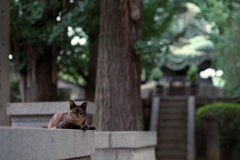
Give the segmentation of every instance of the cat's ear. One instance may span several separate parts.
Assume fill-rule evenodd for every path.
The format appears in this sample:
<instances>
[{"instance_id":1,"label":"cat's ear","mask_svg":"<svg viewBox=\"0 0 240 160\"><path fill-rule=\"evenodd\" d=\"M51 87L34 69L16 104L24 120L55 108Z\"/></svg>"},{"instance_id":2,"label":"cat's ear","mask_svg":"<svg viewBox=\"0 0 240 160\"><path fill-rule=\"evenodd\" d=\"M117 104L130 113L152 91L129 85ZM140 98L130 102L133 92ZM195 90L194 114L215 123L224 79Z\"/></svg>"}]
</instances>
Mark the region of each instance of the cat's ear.
<instances>
[{"instance_id":1,"label":"cat's ear","mask_svg":"<svg viewBox=\"0 0 240 160\"><path fill-rule=\"evenodd\" d=\"M70 100L70 110L74 109L76 106L76 104L72 101L74 100Z\"/></svg>"},{"instance_id":2,"label":"cat's ear","mask_svg":"<svg viewBox=\"0 0 240 160\"><path fill-rule=\"evenodd\" d=\"M87 106L87 102L85 101L81 104L81 108L82 106L86 111Z\"/></svg>"}]
</instances>

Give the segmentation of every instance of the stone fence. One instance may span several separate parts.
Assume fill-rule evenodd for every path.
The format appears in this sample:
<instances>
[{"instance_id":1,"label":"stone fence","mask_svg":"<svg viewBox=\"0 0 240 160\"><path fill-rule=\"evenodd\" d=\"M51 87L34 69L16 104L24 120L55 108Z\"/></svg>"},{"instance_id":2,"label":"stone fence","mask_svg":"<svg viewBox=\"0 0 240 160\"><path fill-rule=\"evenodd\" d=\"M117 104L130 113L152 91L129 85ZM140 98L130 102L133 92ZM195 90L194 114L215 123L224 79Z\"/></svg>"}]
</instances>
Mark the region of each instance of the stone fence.
<instances>
[{"instance_id":1,"label":"stone fence","mask_svg":"<svg viewBox=\"0 0 240 160\"><path fill-rule=\"evenodd\" d=\"M95 150L95 131L84 131L76 130L44 129L12 127L0 127L0 159L3 160L52 160L61 159L68 160L66 159L77 160L90 160L91 158L90 156L94 154Z\"/></svg>"},{"instance_id":2,"label":"stone fence","mask_svg":"<svg viewBox=\"0 0 240 160\"><path fill-rule=\"evenodd\" d=\"M64 112L69 110L69 102L36 102L32 103L9 103L8 106L7 110L7 114L11 116L11 126L16 127L32 127L39 128L43 125L48 125L48 123L54 114L61 112ZM87 113L91 115L95 113L94 103L92 102L88 102L87 109ZM80 104L83 102L77 101L76 104Z\"/></svg>"},{"instance_id":3,"label":"stone fence","mask_svg":"<svg viewBox=\"0 0 240 160\"><path fill-rule=\"evenodd\" d=\"M39 103L8 103L7 113L11 116L11 127L0 127L0 160L9 160L13 159L26 160L51 160L60 159L83 160L145 160L156 160L155 153L155 147L157 143L157 136L156 132L133 131L125 132L102 132L74 130L48 129L39 128L43 125L47 125L52 116L56 113L67 111L69 110L69 102L43 102ZM94 103L88 102L87 110L88 114L94 114ZM75 102L78 104L82 102Z\"/></svg>"}]
</instances>

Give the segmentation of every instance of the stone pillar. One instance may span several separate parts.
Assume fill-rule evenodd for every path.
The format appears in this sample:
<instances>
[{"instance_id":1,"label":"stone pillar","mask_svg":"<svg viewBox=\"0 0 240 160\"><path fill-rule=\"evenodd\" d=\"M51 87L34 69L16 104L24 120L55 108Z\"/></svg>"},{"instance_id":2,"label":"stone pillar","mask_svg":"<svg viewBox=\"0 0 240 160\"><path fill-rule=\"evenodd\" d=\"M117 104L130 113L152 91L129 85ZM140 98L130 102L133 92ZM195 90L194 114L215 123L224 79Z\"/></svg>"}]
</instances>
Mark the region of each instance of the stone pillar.
<instances>
[{"instance_id":1,"label":"stone pillar","mask_svg":"<svg viewBox=\"0 0 240 160\"><path fill-rule=\"evenodd\" d=\"M195 160L196 156L195 158L195 106L196 108L195 103L195 96L189 96L187 101L188 105L187 111L188 115L187 120L187 160Z\"/></svg>"},{"instance_id":2,"label":"stone pillar","mask_svg":"<svg viewBox=\"0 0 240 160\"><path fill-rule=\"evenodd\" d=\"M9 72L10 68L9 61L8 57L10 52L10 11L9 9L10 5L10 1L8 0L0 0L0 125L10 125L10 120L8 115L7 117L7 104L10 100L10 87Z\"/></svg>"},{"instance_id":3,"label":"stone pillar","mask_svg":"<svg viewBox=\"0 0 240 160\"><path fill-rule=\"evenodd\" d=\"M160 96L154 96L152 99L151 111L150 124L150 131L157 131L158 124L158 120L160 105Z\"/></svg>"},{"instance_id":4,"label":"stone pillar","mask_svg":"<svg viewBox=\"0 0 240 160\"><path fill-rule=\"evenodd\" d=\"M217 119L216 115L212 114L211 114L206 117L206 137L207 143L206 141L207 149L207 160L220 160L220 150L219 139L219 135Z\"/></svg>"}]
</instances>

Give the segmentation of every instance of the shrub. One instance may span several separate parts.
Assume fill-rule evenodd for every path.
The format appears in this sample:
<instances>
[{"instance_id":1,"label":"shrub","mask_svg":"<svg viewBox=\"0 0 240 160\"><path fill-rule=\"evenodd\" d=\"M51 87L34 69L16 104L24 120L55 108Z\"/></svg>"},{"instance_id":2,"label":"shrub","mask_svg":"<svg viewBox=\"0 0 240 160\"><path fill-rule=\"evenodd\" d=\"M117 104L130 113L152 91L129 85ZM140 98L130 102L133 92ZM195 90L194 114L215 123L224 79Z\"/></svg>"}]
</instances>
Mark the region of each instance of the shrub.
<instances>
[{"instance_id":1,"label":"shrub","mask_svg":"<svg viewBox=\"0 0 240 160\"><path fill-rule=\"evenodd\" d=\"M219 129L220 146L221 150L221 159L224 160L229 160L240 159L240 154L236 151L239 146L240 120L240 104L233 103L219 102L220 103L215 103L206 105L201 107L197 112L196 120L197 120L196 128L198 132L204 132L204 127L205 117L209 114L214 114L218 117Z\"/></svg>"},{"instance_id":2,"label":"shrub","mask_svg":"<svg viewBox=\"0 0 240 160\"><path fill-rule=\"evenodd\" d=\"M159 67L157 67L153 69L150 75L150 79L151 79L155 81L159 81L159 80L163 75L163 74Z\"/></svg>"},{"instance_id":3,"label":"shrub","mask_svg":"<svg viewBox=\"0 0 240 160\"><path fill-rule=\"evenodd\" d=\"M197 82L198 74L198 67L195 65L191 65L193 66L190 66L187 72L186 79L192 82L193 84L196 80Z\"/></svg>"}]
</instances>

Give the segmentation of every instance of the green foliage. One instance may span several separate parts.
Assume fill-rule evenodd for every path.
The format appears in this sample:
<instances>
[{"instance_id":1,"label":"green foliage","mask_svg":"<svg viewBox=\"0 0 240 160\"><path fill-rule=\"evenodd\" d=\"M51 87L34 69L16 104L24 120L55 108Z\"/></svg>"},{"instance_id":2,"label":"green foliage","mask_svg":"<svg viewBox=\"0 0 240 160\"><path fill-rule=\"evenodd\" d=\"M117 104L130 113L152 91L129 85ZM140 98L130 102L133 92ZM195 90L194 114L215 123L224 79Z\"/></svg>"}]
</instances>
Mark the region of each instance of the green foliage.
<instances>
[{"instance_id":1,"label":"green foliage","mask_svg":"<svg viewBox=\"0 0 240 160\"><path fill-rule=\"evenodd\" d=\"M157 67L153 69L151 73L150 78L151 79L155 81L159 81L160 79L163 75L163 74L159 67Z\"/></svg>"},{"instance_id":2,"label":"green foliage","mask_svg":"<svg viewBox=\"0 0 240 160\"><path fill-rule=\"evenodd\" d=\"M88 75L88 65L90 57L89 47L89 41L97 41L93 38L90 37L95 34L99 34L100 18L100 1L96 0L84 0L79 2L79 4L73 9L69 9L71 4L67 1L67 8L63 9L60 1L55 0L49 1L48 5L43 1L38 1L18 0L20 1L11 0L11 25L14 32L12 32L12 36L16 41L20 48L30 45L40 54L47 53L50 45L53 45L61 50L58 59L59 69L61 78L67 77L72 81L77 82L82 80L84 76ZM145 77L148 79L151 72L151 69L159 65L159 60L163 51L167 49L167 45L160 38L169 26L172 18L175 13L179 13L185 11L181 1L177 1L173 4L171 0L164 1L153 0L149 1L143 1L143 41L136 44L137 53L141 52L142 62L142 66L146 73ZM79 44L71 45L71 41L77 37L82 38L86 38L87 40L86 44L82 45ZM27 67L27 61L21 61L21 65L18 70L26 71ZM83 75L79 75L78 69L80 68ZM61 18L61 22L56 20L56 17ZM11 53L15 56L19 53ZM70 27L72 31L68 31ZM50 11L47 13L44 11Z\"/></svg>"},{"instance_id":3,"label":"green foliage","mask_svg":"<svg viewBox=\"0 0 240 160\"><path fill-rule=\"evenodd\" d=\"M240 86L240 81L238 81L239 77L239 61L240 63L239 54L239 46L238 41L239 43L240 23L239 12L240 6L239 8L240 0L206 0L202 1L194 0L189 0L198 5L201 9L204 17L210 24L212 28L211 30L210 39L214 42L215 46L215 53L217 56L217 68L222 69L224 73L223 78L226 82L224 88L224 94L227 96L237 96L239 91L237 90Z\"/></svg>"},{"instance_id":4,"label":"green foliage","mask_svg":"<svg viewBox=\"0 0 240 160\"><path fill-rule=\"evenodd\" d=\"M185 12L186 8L183 5L185 1L176 1L173 4L171 0L162 1L156 0L150 0L152 1L144 0L143 3L143 15L142 36L142 40L135 43L134 48L137 54L141 54L142 76L142 81L146 81L150 78L151 70L154 68L159 67L160 63L160 59L167 53L169 49L168 46L169 42L165 40L166 34L171 25L172 20L175 14Z\"/></svg>"},{"instance_id":5,"label":"green foliage","mask_svg":"<svg viewBox=\"0 0 240 160\"><path fill-rule=\"evenodd\" d=\"M11 92L10 97L10 101L13 102L21 102L21 97L19 89L19 81L16 82L15 79L14 75L10 75L10 94Z\"/></svg>"},{"instance_id":6,"label":"green foliage","mask_svg":"<svg viewBox=\"0 0 240 160\"><path fill-rule=\"evenodd\" d=\"M18 1L12 0L10 1L11 23L12 31L11 35L15 40L19 46L19 47L23 47L28 45L32 45L39 53L43 53L48 49L48 45L47 41L52 31L51 28L55 25L57 21L56 21L53 13L49 14L48 16L44 15L45 8L46 9L52 10L50 9L56 10L56 12L60 12L60 6L58 2L57 4L57 0L55 0L51 1L47 7L44 1L36 1L20 0Z\"/></svg>"},{"instance_id":7,"label":"green foliage","mask_svg":"<svg viewBox=\"0 0 240 160\"><path fill-rule=\"evenodd\" d=\"M57 0L45 1L40 1L18 0L20 1L11 0L11 5L10 9L11 13L11 23L12 31L11 36L15 41L18 46L19 51L11 52L15 59L20 59L19 64L14 68L19 72L25 72L29 70L28 62L24 48L31 46L38 54L49 54L49 48L54 45L60 53L58 57L58 69L60 78L64 78L76 83L78 82L83 85L85 84L83 76L79 74L78 69L81 69L81 74L88 75L88 64L90 56L88 45L89 45L88 41L92 34L98 34L99 30L100 12L100 1L96 0L85 0L81 1L73 8L71 3L68 1L65 8L62 8L62 2ZM73 45L72 42L78 39L86 40L86 43L79 44L78 42ZM95 42L95 39L91 40Z\"/></svg>"},{"instance_id":8,"label":"green foliage","mask_svg":"<svg viewBox=\"0 0 240 160\"><path fill-rule=\"evenodd\" d=\"M186 0L181 1L175 0L174 3L170 0L161 1L157 0L146 0L144 1L143 2L143 20L142 31L143 41L148 41L154 39L162 38L163 34L167 31L171 24L173 18L175 14L181 13L186 11L186 7L183 5L185 1Z\"/></svg>"},{"instance_id":9,"label":"green foliage","mask_svg":"<svg viewBox=\"0 0 240 160\"><path fill-rule=\"evenodd\" d=\"M142 77L145 77L141 80L144 81L145 81L149 79L150 78L151 70L154 68L159 67L160 59L167 53L169 49L167 44L162 42L159 42L159 40L157 41L137 41L135 45L134 46L135 51L137 54L141 54L141 60L142 70L144 70Z\"/></svg>"},{"instance_id":10,"label":"green foliage","mask_svg":"<svg viewBox=\"0 0 240 160\"><path fill-rule=\"evenodd\" d=\"M237 91L236 89L233 95L232 98L239 98L240 96L240 87L238 89L237 87Z\"/></svg>"},{"instance_id":11,"label":"green foliage","mask_svg":"<svg viewBox=\"0 0 240 160\"><path fill-rule=\"evenodd\" d=\"M219 43L221 46L221 52L219 58L219 64L221 64L220 68L221 67L224 73L223 76L224 80L225 78L226 83L224 87L224 91L225 95L231 96L235 96L236 97L239 92L240 85L240 81L238 80L240 77L240 55L239 57L240 44L239 46L240 37L237 35L240 34L240 18L239 14L240 12L239 11L233 14L233 21L229 27L221 38L221 42Z\"/></svg>"},{"instance_id":12,"label":"green foliage","mask_svg":"<svg viewBox=\"0 0 240 160\"><path fill-rule=\"evenodd\" d=\"M62 17L62 21L55 26L54 25L54 29L58 32L50 36L52 41L58 41L58 33L62 33L62 28L69 31L69 27L71 31L69 35L70 40L74 39L74 37L78 37L87 40L85 44L78 44L72 45L70 41L67 42L67 46L63 47L61 51L58 59L59 69L59 76L63 79L68 80L72 82L77 83L81 86L83 86L87 83L83 77L88 75L89 60L91 55L89 48L89 42L94 42L99 40L93 38L92 35L98 34L99 30L100 22L100 1L96 0L83 0L75 7L73 11L66 14ZM66 39L65 42L66 43Z\"/></svg>"},{"instance_id":13,"label":"green foliage","mask_svg":"<svg viewBox=\"0 0 240 160\"><path fill-rule=\"evenodd\" d=\"M237 146L238 148L239 144L239 139L238 139L240 131L240 125L239 127L240 121L240 116L239 118L240 112L240 104L233 103L219 102L220 103L215 103L206 105L201 107L197 112L196 117L196 122L197 132L204 132L204 127L205 117L210 114L215 114L217 117L219 121L219 127L220 141L221 155L221 159L226 160L230 160L239 159L240 155L235 152Z\"/></svg>"},{"instance_id":14,"label":"green foliage","mask_svg":"<svg viewBox=\"0 0 240 160\"><path fill-rule=\"evenodd\" d=\"M195 65L191 65L193 66L190 66L187 72L186 78L188 78L186 79L192 82L195 82L197 80L198 76L198 67Z\"/></svg>"}]
</instances>

